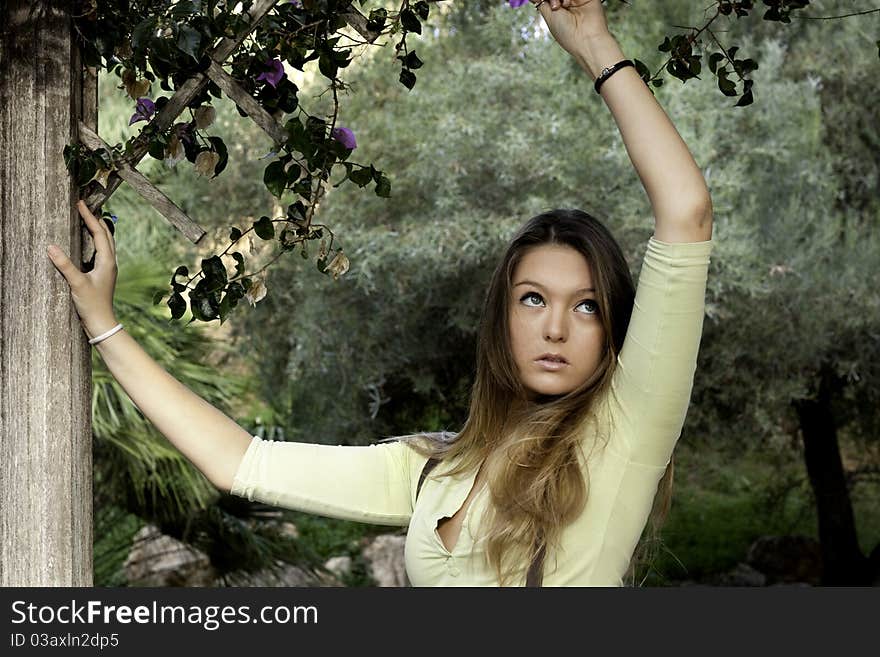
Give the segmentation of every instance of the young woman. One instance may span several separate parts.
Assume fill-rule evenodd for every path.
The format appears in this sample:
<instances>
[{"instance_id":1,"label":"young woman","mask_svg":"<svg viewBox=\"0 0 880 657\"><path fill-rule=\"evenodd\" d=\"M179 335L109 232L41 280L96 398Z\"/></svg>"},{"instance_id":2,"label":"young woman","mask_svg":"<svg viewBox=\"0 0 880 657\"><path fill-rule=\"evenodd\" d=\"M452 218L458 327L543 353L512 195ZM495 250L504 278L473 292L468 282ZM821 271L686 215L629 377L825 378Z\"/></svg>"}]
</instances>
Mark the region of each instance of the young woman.
<instances>
[{"instance_id":1,"label":"young woman","mask_svg":"<svg viewBox=\"0 0 880 657\"><path fill-rule=\"evenodd\" d=\"M168 375L118 325L111 307L116 274L113 234L80 203L79 208L98 248L95 269L85 275L60 251L49 256L68 282L82 324L110 370L145 416L218 488L252 500L338 518L409 527L404 558L412 585L622 585L651 511L667 504L673 453L687 410L702 327L704 292L711 248L712 208L706 184L686 145L610 34L600 0L543 0L536 5L555 39L591 77L614 117L652 205L655 221L636 291L618 245L600 222L578 210L557 210L533 217L513 237L490 282L480 329L476 377L467 420L458 434L418 434L363 447L265 441L253 436Z\"/></svg>"}]
</instances>

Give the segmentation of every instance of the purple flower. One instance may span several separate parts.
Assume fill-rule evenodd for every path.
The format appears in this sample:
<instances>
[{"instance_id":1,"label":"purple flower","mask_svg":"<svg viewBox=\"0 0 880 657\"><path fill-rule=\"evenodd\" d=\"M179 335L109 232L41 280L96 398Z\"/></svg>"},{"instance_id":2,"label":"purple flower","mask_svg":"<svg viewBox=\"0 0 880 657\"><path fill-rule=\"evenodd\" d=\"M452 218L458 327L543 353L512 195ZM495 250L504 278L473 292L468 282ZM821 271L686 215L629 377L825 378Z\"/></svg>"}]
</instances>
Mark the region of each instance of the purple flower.
<instances>
[{"instance_id":1,"label":"purple flower","mask_svg":"<svg viewBox=\"0 0 880 657\"><path fill-rule=\"evenodd\" d=\"M344 145L347 149L352 150L357 147L355 136L351 129L344 127L337 127L332 130L331 136Z\"/></svg>"},{"instance_id":2,"label":"purple flower","mask_svg":"<svg viewBox=\"0 0 880 657\"><path fill-rule=\"evenodd\" d=\"M517 8L522 6L528 2L530 0L509 0L509 6L513 8Z\"/></svg>"},{"instance_id":3,"label":"purple flower","mask_svg":"<svg viewBox=\"0 0 880 657\"><path fill-rule=\"evenodd\" d=\"M288 4L292 4L297 7L301 8L302 6L300 0L288 0Z\"/></svg>"},{"instance_id":4,"label":"purple flower","mask_svg":"<svg viewBox=\"0 0 880 657\"><path fill-rule=\"evenodd\" d=\"M132 116L130 120L129 125L133 124L140 121L149 121L155 112L155 105L153 101L148 98L144 97L137 100L136 111Z\"/></svg>"},{"instance_id":5,"label":"purple flower","mask_svg":"<svg viewBox=\"0 0 880 657\"><path fill-rule=\"evenodd\" d=\"M265 65L271 69L270 71L262 73L256 78L257 82L262 80L274 87L276 87L278 82L285 76L282 62L278 58L266 61Z\"/></svg>"}]
</instances>

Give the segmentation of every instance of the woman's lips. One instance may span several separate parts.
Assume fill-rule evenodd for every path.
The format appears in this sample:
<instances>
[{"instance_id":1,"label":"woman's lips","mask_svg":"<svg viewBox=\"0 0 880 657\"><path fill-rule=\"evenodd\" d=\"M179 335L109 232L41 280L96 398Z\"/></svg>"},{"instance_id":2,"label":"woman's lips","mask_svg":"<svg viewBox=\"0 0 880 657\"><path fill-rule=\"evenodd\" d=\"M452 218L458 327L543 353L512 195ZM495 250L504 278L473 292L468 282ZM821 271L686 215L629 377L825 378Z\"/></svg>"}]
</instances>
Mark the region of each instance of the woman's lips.
<instances>
[{"instance_id":1,"label":"woman's lips","mask_svg":"<svg viewBox=\"0 0 880 657\"><path fill-rule=\"evenodd\" d=\"M569 365L565 362L543 359L539 359L535 361L540 367L546 370L551 371L559 370Z\"/></svg>"}]
</instances>

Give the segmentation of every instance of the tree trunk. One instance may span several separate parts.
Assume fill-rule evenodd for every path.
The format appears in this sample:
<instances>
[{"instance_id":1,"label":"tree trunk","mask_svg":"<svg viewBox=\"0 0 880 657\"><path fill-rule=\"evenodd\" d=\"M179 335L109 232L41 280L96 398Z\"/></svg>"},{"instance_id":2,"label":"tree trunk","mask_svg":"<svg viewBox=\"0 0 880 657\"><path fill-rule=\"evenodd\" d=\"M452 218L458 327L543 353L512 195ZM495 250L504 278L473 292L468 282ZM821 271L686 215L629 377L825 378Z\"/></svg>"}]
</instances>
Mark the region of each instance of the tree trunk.
<instances>
[{"instance_id":1,"label":"tree trunk","mask_svg":"<svg viewBox=\"0 0 880 657\"><path fill-rule=\"evenodd\" d=\"M867 559L862 553L858 543L853 511L840 455L835 423L831 406L832 398L837 381L829 366L823 365L820 374L819 391L814 399L798 400L794 405L798 413L805 450L804 454L807 472L817 505L819 534L823 563L822 583L826 586L869 585L871 580Z\"/></svg>"},{"instance_id":2,"label":"tree trunk","mask_svg":"<svg viewBox=\"0 0 880 657\"><path fill-rule=\"evenodd\" d=\"M94 71L84 72L73 44L69 2L62 0L5 0L0 8L0 178L0 381L0 586L91 586L93 582L92 555L91 351L76 315L67 285L45 254L48 243L59 244L76 263L81 261L84 242L80 221L73 209L77 191L65 167L62 154L65 145L74 141L77 119L97 126L97 89Z\"/></svg>"}]
</instances>

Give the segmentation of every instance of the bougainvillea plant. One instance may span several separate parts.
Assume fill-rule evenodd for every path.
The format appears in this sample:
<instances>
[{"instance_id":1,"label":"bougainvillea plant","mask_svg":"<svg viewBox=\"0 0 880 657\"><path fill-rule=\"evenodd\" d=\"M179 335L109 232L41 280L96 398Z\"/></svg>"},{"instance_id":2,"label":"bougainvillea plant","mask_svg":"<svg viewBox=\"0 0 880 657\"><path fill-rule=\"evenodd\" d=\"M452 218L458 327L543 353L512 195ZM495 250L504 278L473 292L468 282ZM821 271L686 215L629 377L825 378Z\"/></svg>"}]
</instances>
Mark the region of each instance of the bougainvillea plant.
<instances>
[{"instance_id":1,"label":"bougainvillea plant","mask_svg":"<svg viewBox=\"0 0 880 657\"><path fill-rule=\"evenodd\" d=\"M187 104L188 118L164 117L171 95L216 64L277 123L276 142L262 176L267 189L287 206L282 217L262 216L249 227L230 226L229 244L222 252L201 259L201 270L190 276L187 266L176 267L167 293L156 294L154 304L166 299L173 320L181 319L189 305L193 321L224 321L242 298L253 305L266 295L265 278L258 276L283 254L298 248L303 258L309 258L307 242L318 241L316 263L318 270L336 280L349 269L349 261L329 227L315 222L315 210L328 185L337 187L348 181L363 189L369 185L379 197L391 196L391 182L381 169L349 159L357 146L355 131L337 124L340 91L348 88L338 74L350 64L355 46L372 44L385 35L396 38L395 55L400 64L399 83L412 90L423 62L407 43L408 34L420 34L436 0L370 1L330 0L75 0L73 13L78 42L86 64L115 73L134 106L129 125L143 124L139 133L123 144L92 150L79 143L65 147L64 157L84 197L111 186L120 164L136 165L143 152L174 167L186 158L201 176L216 177L227 167L228 151L222 137L204 132L215 120L214 102L225 94L210 76ZM706 7L704 24L664 38L658 48L665 60L653 74L641 60L633 60L649 88L662 86L665 74L683 81L699 77L705 60L723 95L737 97L736 107L744 107L754 102L751 75L759 66L754 59L737 57L739 47L722 44L713 26L720 17L743 18L757 12L753 0L716 0ZM329 116L312 115L300 102L298 87L287 76L286 69L302 70L314 61L332 93L333 108ZM280 252L258 271L246 273L246 256L237 247L252 230L262 240L277 240ZM810 6L809 0L761 0L762 20L789 23L793 14ZM530 0L499 0L513 8L532 7ZM224 39L235 45L219 59L216 51ZM254 28L250 16L259 10L266 13ZM875 9L838 16L804 18L836 18L879 11ZM236 103L242 117L249 115Z\"/></svg>"},{"instance_id":2,"label":"bougainvillea plant","mask_svg":"<svg viewBox=\"0 0 880 657\"><path fill-rule=\"evenodd\" d=\"M91 151L81 144L70 144L63 155L85 197L99 186L106 189L110 175L124 162L135 166L137 144L147 144L147 154L172 166L186 158L200 175L217 177L228 164L228 150L222 137L204 132L215 120L214 102L225 95L212 78L187 105L188 112L161 130L157 120L174 92L215 62L282 127L262 178L268 190L287 205L283 217L262 216L249 227L231 226L227 249L201 259L201 270L191 276L186 266L177 267L170 281L169 293L155 295L154 304L166 299L173 319L181 319L189 305L193 321L224 321L242 298L254 304L265 295L265 281L258 276L283 254L298 248L304 258L308 258L307 242L317 241L316 265L321 272L338 279L350 266L343 249L334 246L334 234L328 227L314 222L315 208L329 185L337 187L346 182L372 189L379 197L391 197L391 181L371 164L352 161L351 154L358 147L353 129L337 124L339 105L338 92L346 88L338 73L350 64L354 46L371 43L384 34L397 37L396 55L401 63L400 82L412 90L421 61L405 42L408 34L421 32L423 22L429 18L431 0L401 1L395 11L374 6L356 31L350 27L352 4L363 8L367 1L315 0L278 1L253 28L249 23L251 9L267 3L256 0L78 0L74 12L78 41L86 64L115 73L134 106L129 125L144 124L140 132L123 144ZM286 76L285 67L301 70L314 60L332 92L333 106L329 116L312 115L300 102L297 86ZM247 274L245 250L236 248L250 231L263 240L276 240L281 248L277 256L259 270ZM212 58L220 39L247 34L223 62ZM248 114L236 103L240 115Z\"/></svg>"}]
</instances>

